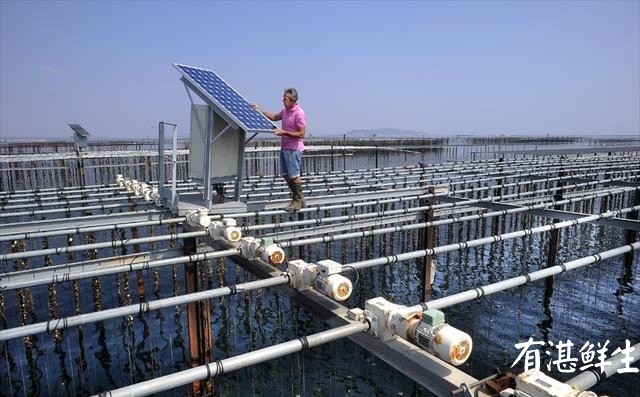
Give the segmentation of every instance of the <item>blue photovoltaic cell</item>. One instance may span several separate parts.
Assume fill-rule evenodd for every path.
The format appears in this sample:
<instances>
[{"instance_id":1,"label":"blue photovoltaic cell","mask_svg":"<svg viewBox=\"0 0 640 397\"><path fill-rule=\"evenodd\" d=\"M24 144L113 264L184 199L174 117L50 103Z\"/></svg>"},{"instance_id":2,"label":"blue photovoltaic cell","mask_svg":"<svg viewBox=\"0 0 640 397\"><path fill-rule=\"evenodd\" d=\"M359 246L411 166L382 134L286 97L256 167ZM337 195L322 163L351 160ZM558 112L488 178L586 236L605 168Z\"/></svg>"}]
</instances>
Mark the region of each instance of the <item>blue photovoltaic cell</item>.
<instances>
[{"instance_id":1,"label":"blue photovoltaic cell","mask_svg":"<svg viewBox=\"0 0 640 397\"><path fill-rule=\"evenodd\" d=\"M201 89L203 94L219 104L224 112L233 117L245 131L271 131L276 127L265 116L251 107L249 102L245 99L212 71L184 65L174 64L178 69L197 89Z\"/></svg>"}]
</instances>

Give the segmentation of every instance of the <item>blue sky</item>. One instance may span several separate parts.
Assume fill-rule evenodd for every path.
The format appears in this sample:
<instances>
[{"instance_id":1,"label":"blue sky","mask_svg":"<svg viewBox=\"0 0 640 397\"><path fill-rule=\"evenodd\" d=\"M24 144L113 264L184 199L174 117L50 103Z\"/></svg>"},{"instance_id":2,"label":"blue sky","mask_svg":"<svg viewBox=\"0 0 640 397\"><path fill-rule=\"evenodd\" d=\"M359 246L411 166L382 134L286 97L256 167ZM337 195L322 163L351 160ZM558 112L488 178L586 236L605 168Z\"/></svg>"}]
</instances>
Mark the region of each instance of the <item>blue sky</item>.
<instances>
[{"instance_id":1,"label":"blue sky","mask_svg":"<svg viewBox=\"0 0 640 397\"><path fill-rule=\"evenodd\" d=\"M324 2L92 1L24 1L0 0L0 138L65 137L72 134L66 123L79 123L98 138L157 137L157 125L160 120L178 122L184 135L189 128L189 99L172 63L177 62L214 70L240 93L268 110L279 111L282 87L298 87L301 103L307 114L309 134L340 134L356 129L392 127L426 132L435 135L468 134L640 134L640 1L524 1L388 2L382 1Z\"/></svg>"}]
</instances>

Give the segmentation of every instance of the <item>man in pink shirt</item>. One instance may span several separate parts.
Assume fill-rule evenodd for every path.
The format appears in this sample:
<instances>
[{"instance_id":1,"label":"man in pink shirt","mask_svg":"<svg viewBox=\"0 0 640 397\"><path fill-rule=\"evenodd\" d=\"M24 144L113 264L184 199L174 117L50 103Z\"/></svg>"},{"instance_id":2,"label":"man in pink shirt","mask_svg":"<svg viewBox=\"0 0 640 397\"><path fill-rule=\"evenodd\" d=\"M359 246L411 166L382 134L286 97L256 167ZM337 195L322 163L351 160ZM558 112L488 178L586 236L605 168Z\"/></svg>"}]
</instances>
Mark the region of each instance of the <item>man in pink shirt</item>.
<instances>
[{"instance_id":1,"label":"man in pink shirt","mask_svg":"<svg viewBox=\"0 0 640 397\"><path fill-rule=\"evenodd\" d=\"M304 206L304 198L302 190L301 171L301 159L304 148L303 140L306 133L306 118L304 110L298 104L298 94L295 88L288 88L284 90L283 99L284 108L278 113L270 113L260 110L254 102L253 108L259 111L272 121L282 121L281 128L274 129L274 134L281 137L280 166L280 171L292 192L292 201L283 209L289 212L293 212L300 209Z\"/></svg>"}]
</instances>

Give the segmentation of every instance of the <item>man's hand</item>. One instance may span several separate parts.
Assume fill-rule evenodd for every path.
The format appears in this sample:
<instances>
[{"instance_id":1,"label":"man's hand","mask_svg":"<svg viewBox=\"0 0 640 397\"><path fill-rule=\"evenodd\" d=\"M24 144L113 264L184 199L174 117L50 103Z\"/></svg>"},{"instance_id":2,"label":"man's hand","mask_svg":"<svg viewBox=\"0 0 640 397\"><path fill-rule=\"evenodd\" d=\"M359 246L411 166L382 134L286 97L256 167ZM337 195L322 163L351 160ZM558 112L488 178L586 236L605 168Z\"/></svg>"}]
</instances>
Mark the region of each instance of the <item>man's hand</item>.
<instances>
[{"instance_id":1,"label":"man's hand","mask_svg":"<svg viewBox=\"0 0 640 397\"><path fill-rule=\"evenodd\" d=\"M254 102L249 105L255 110L260 111L258 105Z\"/></svg>"},{"instance_id":2,"label":"man's hand","mask_svg":"<svg viewBox=\"0 0 640 397\"><path fill-rule=\"evenodd\" d=\"M274 135L279 136L283 135L286 132L280 128L277 128L273 130L274 134Z\"/></svg>"}]
</instances>

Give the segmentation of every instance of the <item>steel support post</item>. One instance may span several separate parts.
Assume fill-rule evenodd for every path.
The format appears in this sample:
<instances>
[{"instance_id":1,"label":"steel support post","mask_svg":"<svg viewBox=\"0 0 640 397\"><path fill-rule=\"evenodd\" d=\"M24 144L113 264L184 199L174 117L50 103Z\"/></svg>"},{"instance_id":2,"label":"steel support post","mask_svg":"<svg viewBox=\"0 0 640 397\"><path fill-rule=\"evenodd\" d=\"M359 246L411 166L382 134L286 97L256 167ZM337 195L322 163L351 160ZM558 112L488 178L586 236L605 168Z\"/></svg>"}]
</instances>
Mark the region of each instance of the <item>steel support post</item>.
<instances>
[{"instance_id":1,"label":"steel support post","mask_svg":"<svg viewBox=\"0 0 640 397\"><path fill-rule=\"evenodd\" d=\"M206 208L211 208L212 197L211 170L211 165L213 134L213 129L215 125L215 114L212 108L209 106L207 110L207 119L205 135L205 146L203 166L203 184L204 188L203 195L204 204Z\"/></svg>"},{"instance_id":2,"label":"steel support post","mask_svg":"<svg viewBox=\"0 0 640 397\"><path fill-rule=\"evenodd\" d=\"M210 316L210 307L209 300L204 301L194 302L187 304L188 329L189 337L190 365L193 368L212 362L212 338ZM198 265L204 262L185 263L186 293L191 293L198 292L199 288ZM192 382L192 395L196 397L213 395L213 379L203 379ZM196 247L197 243L195 237L183 239L183 251L185 255L192 255L197 253Z\"/></svg>"},{"instance_id":3,"label":"steel support post","mask_svg":"<svg viewBox=\"0 0 640 397\"><path fill-rule=\"evenodd\" d=\"M158 153L158 193L162 198L164 186L165 181L164 148L165 139L164 126L164 122L159 122L159 130Z\"/></svg>"},{"instance_id":4,"label":"steel support post","mask_svg":"<svg viewBox=\"0 0 640 397\"><path fill-rule=\"evenodd\" d=\"M240 197L242 192L243 186L243 178L246 173L244 172L245 160L245 145L241 143L238 147L238 153L237 168L236 166L237 173L235 183L234 201L240 201ZM244 142L246 138L246 132L240 128L238 132L240 134L239 141ZM227 126L220 134L220 135L224 134L229 126Z\"/></svg>"},{"instance_id":5,"label":"steel support post","mask_svg":"<svg viewBox=\"0 0 640 397\"><path fill-rule=\"evenodd\" d=\"M298 249L298 259L302 259L302 260L306 259L304 246L300 245ZM297 217L298 221L303 221L304 219L304 215L302 212L298 211L297 212Z\"/></svg>"}]
</instances>

